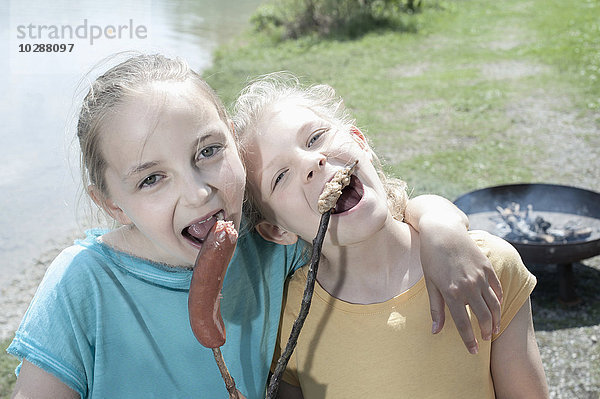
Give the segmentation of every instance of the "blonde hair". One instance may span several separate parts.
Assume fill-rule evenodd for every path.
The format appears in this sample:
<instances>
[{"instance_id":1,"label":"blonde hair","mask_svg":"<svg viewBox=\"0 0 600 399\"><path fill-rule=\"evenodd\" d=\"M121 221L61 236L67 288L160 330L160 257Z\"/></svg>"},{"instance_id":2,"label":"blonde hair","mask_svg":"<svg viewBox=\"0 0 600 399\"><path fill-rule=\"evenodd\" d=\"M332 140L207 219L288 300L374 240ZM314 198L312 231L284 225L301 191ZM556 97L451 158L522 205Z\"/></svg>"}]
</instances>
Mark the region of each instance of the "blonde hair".
<instances>
[{"instance_id":1,"label":"blonde hair","mask_svg":"<svg viewBox=\"0 0 600 399\"><path fill-rule=\"evenodd\" d=\"M223 103L208 84L182 60L178 58L172 59L156 54L150 55L140 54L129 58L123 62L111 68L92 83L82 105L77 125L77 136L80 148L80 159L81 175L84 189L90 185L94 185L103 195L108 195L108 191L104 177L107 165L100 146L102 124L109 112L117 106L129 95L134 94L146 85L155 82L183 82L189 79L215 106L221 119L229 126L229 119Z\"/></svg>"},{"instance_id":2,"label":"blonde hair","mask_svg":"<svg viewBox=\"0 0 600 399\"><path fill-rule=\"evenodd\" d=\"M246 161L247 157L245 149L248 138L258 134L258 124L264 114L273 105L283 100L296 99L324 119L342 128L348 129L355 124L355 120L346 108L342 100L331 86L323 84L303 86L297 77L287 72L277 72L262 76L249 83L241 92L233 108L233 119L236 137L242 158ZM378 157L373 152L373 163L386 190L388 205L395 219L402 221L408 198L406 183L399 179L387 176ZM247 184L246 190L245 213L251 225L265 219L257 202Z\"/></svg>"}]
</instances>

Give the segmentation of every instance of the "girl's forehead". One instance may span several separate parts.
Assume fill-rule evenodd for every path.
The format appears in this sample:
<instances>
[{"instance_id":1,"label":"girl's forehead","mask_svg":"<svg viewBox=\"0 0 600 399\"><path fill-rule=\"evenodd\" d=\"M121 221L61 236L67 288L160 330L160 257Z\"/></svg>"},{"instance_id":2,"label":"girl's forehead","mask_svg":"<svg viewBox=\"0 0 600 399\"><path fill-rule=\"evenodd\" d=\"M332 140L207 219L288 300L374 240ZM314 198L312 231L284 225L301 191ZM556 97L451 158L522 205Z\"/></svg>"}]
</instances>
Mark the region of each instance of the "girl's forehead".
<instances>
[{"instance_id":1,"label":"girl's forehead","mask_svg":"<svg viewBox=\"0 0 600 399\"><path fill-rule=\"evenodd\" d=\"M311 112L309 105L301 99L296 97L285 97L276 102L272 103L270 108L271 112L275 114L285 113L306 112L308 111Z\"/></svg>"},{"instance_id":2,"label":"girl's forehead","mask_svg":"<svg viewBox=\"0 0 600 399\"><path fill-rule=\"evenodd\" d=\"M293 100L285 100L272 104L262 115L262 117L259 123L264 127L282 124L290 126L307 123L307 121L315 120L319 120L323 119L307 105Z\"/></svg>"},{"instance_id":3,"label":"girl's forehead","mask_svg":"<svg viewBox=\"0 0 600 399\"><path fill-rule=\"evenodd\" d=\"M205 108L217 110L217 106L207 93L190 79L183 81L155 81L149 83L139 91L132 93L134 99L138 93L140 97L145 98L150 101L158 102L159 105L165 102L173 103L186 104L199 107L200 110Z\"/></svg>"},{"instance_id":4,"label":"girl's forehead","mask_svg":"<svg viewBox=\"0 0 600 399\"><path fill-rule=\"evenodd\" d=\"M221 119L217 106L207 93L200 89L190 79L182 82L171 81L163 82L152 82L126 95L121 102L112 109L112 118L119 120L119 115L130 113L141 122L152 124L159 123L164 116L174 116L178 114L187 118L193 118L202 124L218 123Z\"/></svg>"},{"instance_id":5,"label":"girl's forehead","mask_svg":"<svg viewBox=\"0 0 600 399\"><path fill-rule=\"evenodd\" d=\"M334 127L343 128L343 123L332 115L325 114L320 110L304 102L294 101L286 101L274 104L263 112L257 124L257 128L255 132L255 136L265 139L270 139L275 140L283 135L303 136L315 129L325 127Z\"/></svg>"},{"instance_id":6,"label":"girl's forehead","mask_svg":"<svg viewBox=\"0 0 600 399\"><path fill-rule=\"evenodd\" d=\"M178 132L196 132L199 136L206 130L219 131L230 136L231 134L227 125L222 121L214 102L191 82L156 82L149 84L130 94L111 110L102 124L103 135L107 134L114 139L127 140L138 140L143 144L157 132L170 132L175 138Z\"/></svg>"}]
</instances>

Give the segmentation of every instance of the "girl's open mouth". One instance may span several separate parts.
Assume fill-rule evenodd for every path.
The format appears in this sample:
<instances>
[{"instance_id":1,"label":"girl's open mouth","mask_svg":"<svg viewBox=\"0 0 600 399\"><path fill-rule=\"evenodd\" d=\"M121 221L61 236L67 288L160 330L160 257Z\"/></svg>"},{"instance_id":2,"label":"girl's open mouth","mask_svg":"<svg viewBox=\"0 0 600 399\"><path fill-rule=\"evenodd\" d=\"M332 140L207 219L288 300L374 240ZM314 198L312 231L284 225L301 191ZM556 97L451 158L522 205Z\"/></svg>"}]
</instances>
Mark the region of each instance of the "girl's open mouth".
<instances>
[{"instance_id":1,"label":"girl's open mouth","mask_svg":"<svg viewBox=\"0 0 600 399\"><path fill-rule=\"evenodd\" d=\"M348 211L353 208L359 203L363 196L364 192L363 186L359 179L355 175L351 175L350 183L342 191L342 193L337 202L332 212L334 214L339 214Z\"/></svg>"},{"instance_id":2,"label":"girl's open mouth","mask_svg":"<svg viewBox=\"0 0 600 399\"><path fill-rule=\"evenodd\" d=\"M215 214L203 220L198 221L193 223L182 230L181 234L196 247L200 247L205 240L210 230L218 220L223 219L223 211L221 210Z\"/></svg>"}]
</instances>

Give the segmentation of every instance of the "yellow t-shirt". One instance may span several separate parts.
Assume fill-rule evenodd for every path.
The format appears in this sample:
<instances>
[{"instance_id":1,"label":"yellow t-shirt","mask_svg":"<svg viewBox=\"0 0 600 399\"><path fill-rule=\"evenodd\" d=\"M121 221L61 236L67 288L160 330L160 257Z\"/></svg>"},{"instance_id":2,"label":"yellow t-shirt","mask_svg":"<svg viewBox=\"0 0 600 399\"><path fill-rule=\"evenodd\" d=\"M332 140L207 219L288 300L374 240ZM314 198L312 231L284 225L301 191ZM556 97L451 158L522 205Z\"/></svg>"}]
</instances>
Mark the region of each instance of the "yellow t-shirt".
<instances>
[{"instance_id":1,"label":"yellow t-shirt","mask_svg":"<svg viewBox=\"0 0 600 399\"><path fill-rule=\"evenodd\" d=\"M310 310L283 378L288 383L301 386L305 398L379 398L475 398L495 398L490 369L491 342L478 339L480 347L478 355L472 355L467 352L447 308L445 327L439 334L432 335L428 296L424 280L424 278L405 292L386 302L366 305L351 304L332 297L316 283ZM503 294L500 335L524 303L536 284L536 279L524 266L516 250L505 241L482 231L475 231L471 236L490 260L502 284ZM294 321L299 311L305 284L308 267L303 267L289 280L274 362L279 358L281 347L285 347ZM470 314L474 331L479 332L476 317Z\"/></svg>"}]
</instances>

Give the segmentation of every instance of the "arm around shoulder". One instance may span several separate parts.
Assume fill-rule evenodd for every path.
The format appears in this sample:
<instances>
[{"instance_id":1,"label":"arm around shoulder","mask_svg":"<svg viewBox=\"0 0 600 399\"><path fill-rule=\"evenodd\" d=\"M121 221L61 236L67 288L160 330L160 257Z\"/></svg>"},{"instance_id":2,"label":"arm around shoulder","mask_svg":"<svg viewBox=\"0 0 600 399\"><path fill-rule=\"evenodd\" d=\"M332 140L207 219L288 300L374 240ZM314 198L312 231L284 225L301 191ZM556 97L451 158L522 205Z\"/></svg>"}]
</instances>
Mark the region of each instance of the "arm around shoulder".
<instances>
[{"instance_id":1,"label":"arm around shoulder","mask_svg":"<svg viewBox=\"0 0 600 399\"><path fill-rule=\"evenodd\" d=\"M71 399L80 398L80 395L69 387L55 376L43 370L24 359L11 399L42 399L46 398L63 399Z\"/></svg>"},{"instance_id":2,"label":"arm around shoulder","mask_svg":"<svg viewBox=\"0 0 600 399\"><path fill-rule=\"evenodd\" d=\"M491 370L497 399L510 398L544 399L549 397L547 383L540 355L536 340L533 326L530 301L527 299L505 330L492 344L491 363Z\"/></svg>"},{"instance_id":3,"label":"arm around shoulder","mask_svg":"<svg viewBox=\"0 0 600 399\"><path fill-rule=\"evenodd\" d=\"M465 214L447 199L434 195L421 195L410 200L405 211L405 221L420 233L421 260L427 286L433 323L432 328L433 333L439 332L444 324L445 304L447 305L465 345L471 353L477 353L478 345L465 307L468 303L478 319L483 338L488 340L499 326L501 312L502 290L499 280L490 262L470 237L468 231L468 219Z\"/></svg>"}]
</instances>

